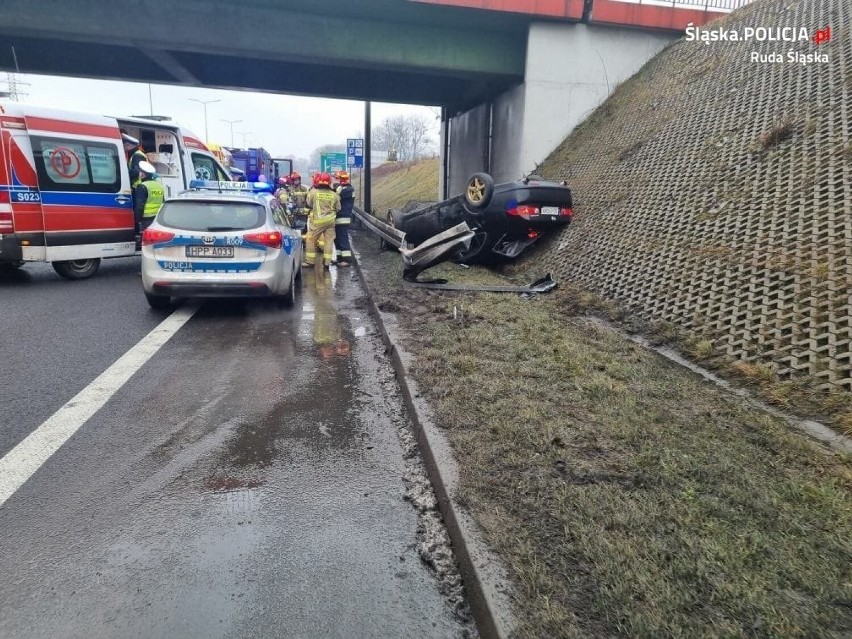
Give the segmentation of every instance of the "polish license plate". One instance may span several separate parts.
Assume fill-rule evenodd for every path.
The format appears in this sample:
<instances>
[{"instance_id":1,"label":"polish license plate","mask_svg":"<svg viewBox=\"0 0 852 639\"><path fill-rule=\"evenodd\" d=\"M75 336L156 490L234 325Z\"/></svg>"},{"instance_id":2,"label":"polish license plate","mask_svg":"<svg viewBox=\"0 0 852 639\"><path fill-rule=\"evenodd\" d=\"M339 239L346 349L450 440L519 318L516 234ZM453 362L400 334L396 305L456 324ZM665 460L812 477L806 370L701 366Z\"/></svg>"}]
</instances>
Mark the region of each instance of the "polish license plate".
<instances>
[{"instance_id":1,"label":"polish license plate","mask_svg":"<svg viewBox=\"0 0 852 639\"><path fill-rule=\"evenodd\" d=\"M219 258L230 258L234 257L234 246L202 246L192 245L190 246L186 246L186 257Z\"/></svg>"},{"instance_id":2,"label":"polish license plate","mask_svg":"<svg viewBox=\"0 0 852 639\"><path fill-rule=\"evenodd\" d=\"M547 206L541 208L541 215L557 216L561 213L559 207Z\"/></svg>"}]
</instances>

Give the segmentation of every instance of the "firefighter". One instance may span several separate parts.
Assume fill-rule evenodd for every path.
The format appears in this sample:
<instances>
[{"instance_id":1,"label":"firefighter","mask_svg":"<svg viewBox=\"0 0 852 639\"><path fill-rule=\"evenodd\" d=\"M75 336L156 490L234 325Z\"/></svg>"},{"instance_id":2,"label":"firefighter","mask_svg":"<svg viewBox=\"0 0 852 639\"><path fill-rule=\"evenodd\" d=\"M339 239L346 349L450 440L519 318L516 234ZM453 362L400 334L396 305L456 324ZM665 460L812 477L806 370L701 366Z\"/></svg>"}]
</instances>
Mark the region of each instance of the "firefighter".
<instances>
[{"instance_id":1,"label":"firefighter","mask_svg":"<svg viewBox=\"0 0 852 639\"><path fill-rule=\"evenodd\" d=\"M140 145L137 139L125 133L122 133L122 139L127 158L131 188L133 191L140 182L139 167L140 162L147 162L147 157Z\"/></svg>"},{"instance_id":2,"label":"firefighter","mask_svg":"<svg viewBox=\"0 0 852 639\"><path fill-rule=\"evenodd\" d=\"M288 178L286 176L277 178L278 187L273 195L280 203L280 204L286 208L290 198L290 194L288 186Z\"/></svg>"},{"instance_id":3,"label":"firefighter","mask_svg":"<svg viewBox=\"0 0 852 639\"><path fill-rule=\"evenodd\" d=\"M165 191L161 183L157 181L156 168L147 161L141 161L138 166L140 173L140 182L134 190L134 214L137 225L143 230L151 224L159 211L165 199Z\"/></svg>"},{"instance_id":4,"label":"firefighter","mask_svg":"<svg viewBox=\"0 0 852 639\"><path fill-rule=\"evenodd\" d=\"M335 235L336 217L341 208L340 196L331 189L331 176L325 172L317 175L314 189L310 191L307 197L307 204L310 209L308 220L308 228L304 266L310 267L314 265L316 258L318 240L323 239L323 265L328 267L332 260Z\"/></svg>"},{"instance_id":5,"label":"firefighter","mask_svg":"<svg viewBox=\"0 0 852 639\"><path fill-rule=\"evenodd\" d=\"M339 185L336 190L340 199L341 207L336 219L335 246L337 250L337 267L350 267L352 254L350 244L349 231L355 196L354 189L350 182L350 174L341 170L338 174Z\"/></svg>"},{"instance_id":6,"label":"firefighter","mask_svg":"<svg viewBox=\"0 0 852 639\"><path fill-rule=\"evenodd\" d=\"M301 175L294 171L290 176L290 201L292 209L296 222L294 225L297 228L306 228L306 218L310 211L307 205L307 200L308 190L301 182Z\"/></svg>"}]
</instances>

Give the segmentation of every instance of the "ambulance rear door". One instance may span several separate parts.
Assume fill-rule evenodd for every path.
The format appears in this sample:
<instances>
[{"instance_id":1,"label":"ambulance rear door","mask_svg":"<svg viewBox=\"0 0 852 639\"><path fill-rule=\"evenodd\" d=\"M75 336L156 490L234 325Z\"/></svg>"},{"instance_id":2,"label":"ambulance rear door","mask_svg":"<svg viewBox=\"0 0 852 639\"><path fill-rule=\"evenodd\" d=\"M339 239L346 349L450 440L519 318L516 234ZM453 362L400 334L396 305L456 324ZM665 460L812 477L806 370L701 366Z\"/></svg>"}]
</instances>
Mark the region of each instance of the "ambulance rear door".
<instances>
[{"instance_id":1,"label":"ambulance rear door","mask_svg":"<svg viewBox=\"0 0 852 639\"><path fill-rule=\"evenodd\" d=\"M28 136L23 117L14 117L7 108L0 124L0 136L2 140L2 165L0 169L0 236L2 236L0 261L32 261L45 260L45 243L41 200Z\"/></svg>"}]
</instances>

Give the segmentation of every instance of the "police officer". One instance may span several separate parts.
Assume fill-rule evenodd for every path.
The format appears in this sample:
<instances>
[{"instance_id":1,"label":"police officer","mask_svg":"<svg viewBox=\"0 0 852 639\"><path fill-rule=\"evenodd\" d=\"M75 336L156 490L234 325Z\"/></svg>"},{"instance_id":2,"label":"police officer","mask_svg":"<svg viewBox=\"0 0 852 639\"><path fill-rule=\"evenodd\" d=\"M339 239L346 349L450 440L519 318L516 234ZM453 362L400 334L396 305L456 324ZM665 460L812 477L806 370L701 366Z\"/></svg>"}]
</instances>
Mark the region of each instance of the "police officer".
<instances>
[{"instance_id":1,"label":"police officer","mask_svg":"<svg viewBox=\"0 0 852 639\"><path fill-rule=\"evenodd\" d=\"M339 185L336 190L340 199L341 207L336 219L335 245L337 252L337 260L336 265L340 267L350 267L352 257L349 234L351 220L355 197L354 187L350 184L350 174L345 171L339 171L338 176Z\"/></svg>"},{"instance_id":2,"label":"police officer","mask_svg":"<svg viewBox=\"0 0 852 639\"><path fill-rule=\"evenodd\" d=\"M340 198L331 188L331 176L325 172L316 175L314 187L307 196L307 204L310 209L304 266L313 266L316 259L317 247L320 238L323 238L323 263L326 267L331 263L335 236L336 217L341 208Z\"/></svg>"},{"instance_id":3,"label":"police officer","mask_svg":"<svg viewBox=\"0 0 852 639\"><path fill-rule=\"evenodd\" d=\"M139 166L140 162L147 162L147 156L141 148L137 139L125 133L122 133L122 139L127 158L131 188L134 190L141 180L139 174Z\"/></svg>"},{"instance_id":4,"label":"police officer","mask_svg":"<svg viewBox=\"0 0 852 639\"><path fill-rule=\"evenodd\" d=\"M151 224L159 211L165 199L165 191L161 183L157 181L156 168L147 161L141 161L138 166L140 173L140 182L134 190L134 215L139 228L143 230Z\"/></svg>"}]
</instances>

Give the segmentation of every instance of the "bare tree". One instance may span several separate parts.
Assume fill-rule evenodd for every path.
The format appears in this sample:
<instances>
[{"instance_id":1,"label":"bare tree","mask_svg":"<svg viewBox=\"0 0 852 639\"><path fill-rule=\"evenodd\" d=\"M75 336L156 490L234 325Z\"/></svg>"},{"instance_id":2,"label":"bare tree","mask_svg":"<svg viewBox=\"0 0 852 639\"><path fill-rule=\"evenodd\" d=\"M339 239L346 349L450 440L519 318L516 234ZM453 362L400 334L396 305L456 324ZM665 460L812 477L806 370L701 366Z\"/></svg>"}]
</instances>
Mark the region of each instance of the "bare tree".
<instances>
[{"instance_id":1,"label":"bare tree","mask_svg":"<svg viewBox=\"0 0 852 639\"><path fill-rule=\"evenodd\" d=\"M430 121L426 116L413 114L392 116L384 119L380 125L373 130L373 146L376 150L389 152L396 151L398 161L413 161L432 153L432 141L429 136L431 125Z\"/></svg>"},{"instance_id":2,"label":"bare tree","mask_svg":"<svg viewBox=\"0 0 852 639\"><path fill-rule=\"evenodd\" d=\"M321 167L321 156L325 153L346 153L346 143L341 144L329 144L323 145L315 149L311 154L309 160L309 170L319 170Z\"/></svg>"}]
</instances>

